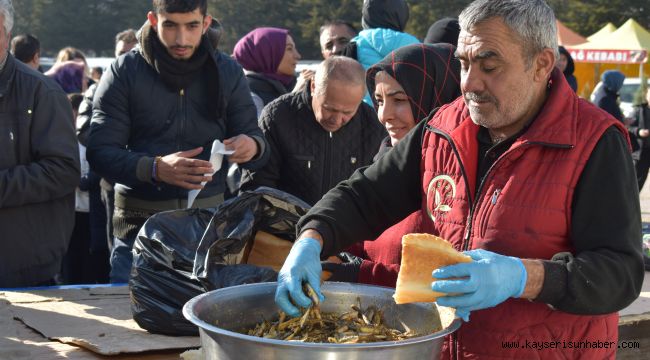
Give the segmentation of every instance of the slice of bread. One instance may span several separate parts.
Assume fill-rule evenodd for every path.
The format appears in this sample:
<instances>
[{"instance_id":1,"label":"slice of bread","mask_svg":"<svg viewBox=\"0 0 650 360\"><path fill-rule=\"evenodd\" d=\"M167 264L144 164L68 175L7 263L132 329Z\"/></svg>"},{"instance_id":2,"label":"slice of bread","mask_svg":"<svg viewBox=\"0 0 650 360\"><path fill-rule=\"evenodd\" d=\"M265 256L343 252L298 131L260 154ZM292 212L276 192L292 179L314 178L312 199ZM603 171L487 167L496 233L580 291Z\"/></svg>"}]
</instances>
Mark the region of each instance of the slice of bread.
<instances>
[{"instance_id":1,"label":"slice of bread","mask_svg":"<svg viewBox=\"0 0 650 360\"><path fill-rule=\"evenodd\" d=\"M444 296L444 293L434 292L431 288L431 283L435 280L431 275L433 270L446 266L463 262L472 262L470 257L454 249L448 241L430 234L407 234L402 237L402 253L401 264L396 285L396 291L393 296L397 304L402 304L414 302L435 302L439 296Z\"/></svg>"}]
</instances>

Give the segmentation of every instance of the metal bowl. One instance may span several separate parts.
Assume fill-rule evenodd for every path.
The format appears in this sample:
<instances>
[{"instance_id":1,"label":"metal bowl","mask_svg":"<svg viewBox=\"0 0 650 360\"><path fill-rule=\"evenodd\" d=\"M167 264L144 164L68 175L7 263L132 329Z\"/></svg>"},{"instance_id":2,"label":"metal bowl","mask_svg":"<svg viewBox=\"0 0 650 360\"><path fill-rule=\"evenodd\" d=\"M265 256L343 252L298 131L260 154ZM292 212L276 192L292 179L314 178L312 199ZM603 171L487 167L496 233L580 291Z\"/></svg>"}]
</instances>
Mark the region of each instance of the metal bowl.
<instances>
[{"instance_id":1,"label":"metal bowl","mask_svg":"<svg viewBox=\"0 0 650 360\"><path fill-rule=\"evenodd\" d=\"M342 359L364 360L391 359L438 359L444 336L453 332L459 328L460 320L454 319L452 310L429 303L419 303L396 305L392 297L395 289L383 287L349 283L325 282L321 288L326 299L321 305L321 311L340 313L347 312L359 296L363 308L373 304L383 310L386 325L404 331L406 327L418 333L427 335L400 341L352 344L307 343L268 339L245 335L237 332L254 326L265 319L270 320L277 316L278 308L273 300L277 283L262 283L237 286L216 290L197 296L186 303L183 309L184 317L199 327L204 359L280 359L284 360L325 359L329 360ZM434 329L443 328L443 330L431 334Z\"/></svg>"}]
</instances>

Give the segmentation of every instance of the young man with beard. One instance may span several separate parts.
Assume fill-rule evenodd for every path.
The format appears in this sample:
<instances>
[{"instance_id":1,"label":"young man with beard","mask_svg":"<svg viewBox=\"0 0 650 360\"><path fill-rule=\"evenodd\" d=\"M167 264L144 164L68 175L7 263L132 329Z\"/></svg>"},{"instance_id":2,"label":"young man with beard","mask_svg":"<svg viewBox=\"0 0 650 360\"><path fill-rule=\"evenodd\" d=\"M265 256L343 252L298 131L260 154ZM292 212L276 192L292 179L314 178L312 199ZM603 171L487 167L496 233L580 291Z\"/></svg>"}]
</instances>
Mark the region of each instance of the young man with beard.
<instances>
[{"instance_id":1,"label":"young man with beard","mask_svg":"<svg viewBox=\"0 0 650 360\"><path fill-rule=\"evenodd\" d=\"M158 212L186 207L188 190L201 189L193 207L212 207L222 202L226 183L226 170L230 163L236 163L246 169L257 169L268 160L266 141L256 122L256 111L241 67L228 56L216 50L207 34L212 18L207 14L207 0L153 0L153 10L146 15L148 20L140 31L139 48L118 58L106 72L94 98L92 123L88 144L88 158L92 168L103 177L115 183L115 209L113 219L115 243L111 255L111 282L127 282L132 260L131 249L138 231L148 217ZM232 153L223 163L221 169L213 169L209 161L212 140L221 140Z\"/></svg>"},{"instance_id":2,"label":"young man with beard","mask_svg":"<svg viewBox=\"0 0 650 360\"><path fill-rule=\"evenodd\" d=\"M299 236L279 274L276 303L291 316L299 314L296 306L307 307L312 303L300 290L305 280L319 293L322 260L357 241L376 237L388 226L417 210L422 211L423 225L415 231L432 233L449 241L456 250L465 251L474 261L436 269L432 274L432 289L449 295L437 299L437 304L451 307L467 322L446 338L440 358L615 358L616 346L596 346L601 343L616 344L618 336L618 312L639 296L644 275L641 247L641 221L637 184L626 130L620 122L588 102L577 97L555 65L558 54L555 15L543 0L476 0L458 16L461 29L456 55L461 62L461 98L444 106L421 123L375 164L359 171L325 195L298 224ZM565 344L589 342L590 347L578 349L567 347L537 349L530 342L550 344L559 341ZM515 349L502 347L504 341L521 344Z\"/></svg>"}]
</instances>

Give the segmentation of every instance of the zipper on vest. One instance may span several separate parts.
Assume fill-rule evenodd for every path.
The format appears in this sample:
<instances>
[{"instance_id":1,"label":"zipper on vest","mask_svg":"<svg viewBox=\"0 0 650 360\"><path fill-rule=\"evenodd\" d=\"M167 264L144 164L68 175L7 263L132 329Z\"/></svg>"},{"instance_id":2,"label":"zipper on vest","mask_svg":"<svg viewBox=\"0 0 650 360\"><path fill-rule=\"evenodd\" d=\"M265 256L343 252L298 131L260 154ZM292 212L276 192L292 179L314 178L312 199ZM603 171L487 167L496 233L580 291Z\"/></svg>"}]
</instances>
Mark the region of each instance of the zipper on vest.
<instances>
[{"instance_id":1,"label":"zipper on vest","mask_svg":"<svg viewBox=\"0 0 650 360\"><path fill-rule=\"evenodd\" d=\"M465 182L466 191L469 204L469 213L467 217L466 225L462 243L461 250L464 250L467 246L468 242L471 232L471 222L473 215L474 210L473 201L471 194L467 173L464 165L461 159L460 155L454 142L451 137L446 133L442 131L427 124L425 128L430 131L444 137L449 143L451 147L454 154L458 160L458 163L461 170L462 177L464 178Z\"/></svg>"}]
</instances>

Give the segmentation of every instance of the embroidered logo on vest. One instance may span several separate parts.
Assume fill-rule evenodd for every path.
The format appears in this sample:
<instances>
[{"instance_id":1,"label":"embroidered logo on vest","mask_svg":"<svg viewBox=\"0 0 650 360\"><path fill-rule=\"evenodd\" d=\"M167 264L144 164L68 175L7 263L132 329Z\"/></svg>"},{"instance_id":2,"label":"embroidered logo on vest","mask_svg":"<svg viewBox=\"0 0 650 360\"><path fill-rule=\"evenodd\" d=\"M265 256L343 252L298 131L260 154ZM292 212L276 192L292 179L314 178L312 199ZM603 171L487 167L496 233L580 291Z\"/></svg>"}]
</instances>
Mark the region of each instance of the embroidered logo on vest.
<instances>
[{"instance_id":1,"label":"embroidered logo on vest","mask_svg":"<svg viewBox=\"0 0 650 360\"><path fill-rule=\"evenodd\" d=\"M433 213L436 212L445 213L451 211L452 208L450 204L456 193L456 184L453 178L447 175L438 175L431 180L428 186L427 195L427 212L431 220L435 223L436 219Z\"/></svg>"}]
</instances>

